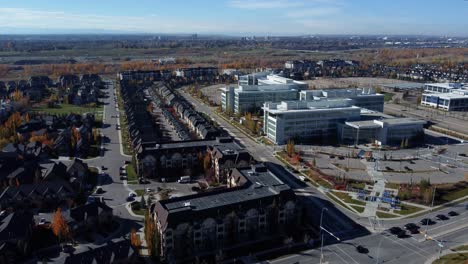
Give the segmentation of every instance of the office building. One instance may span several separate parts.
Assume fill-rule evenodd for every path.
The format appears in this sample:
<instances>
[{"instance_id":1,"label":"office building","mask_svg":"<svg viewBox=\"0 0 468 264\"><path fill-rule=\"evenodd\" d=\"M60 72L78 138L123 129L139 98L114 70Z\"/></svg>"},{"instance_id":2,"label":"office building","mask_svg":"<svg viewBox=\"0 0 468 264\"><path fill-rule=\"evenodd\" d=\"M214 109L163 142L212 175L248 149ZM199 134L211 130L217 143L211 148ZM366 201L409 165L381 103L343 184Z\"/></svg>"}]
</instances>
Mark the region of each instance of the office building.
<instances>
[{"instance_id":1,"label":"office building","mask_svg":"<svg viewBox=\"0 0 468 264\"><path fill-rule=\"evenodd\" d=\"M424 106L440 109L446 111L468 111L468 87L463 83L436 83L432 84L425 84L424 88L424 92L421 98L421 105Z\"/></svg>"},{"instance_id":2,"label":"office building","mask_svg":"<svg viewBox=\"0 0 468 264\"><path fill-rule=\"evenodd\" d=\"M282 246L282 241L300 227L300 218L301 208L292 189L278 178L278 174L274 173L261 163L250 168L233 169L230 178L230 187L214 191L164 200L160 200L152 206L150 211L160 233L161 251L161 258L176 263L190 263L196 259L217 256L218 260L222 260L223 256L235 256L243 253L238 249L247 247L256 248L257 245L267 244L271 246Z\"/></svg>"},{"instance_id":3,"label":"office building","mask_svg":"<svg viewBox=\"0 0 468 264\"><path fill-rule=\"evenodd\" d=\"M352 88L348 89L338 89L316 90L305 90L300 92L300 100L306 101L310 101L324 99L352 99L353 101L352 105L374 111L383 112L384 106L384 95L377 93L371 88Z\"/></svg>"},{"instance_id":4,"label":"office building","mask_svg":"<svg viewBox=\"0 0 468 264\"><path fill-rule=\"evenodd\" d=\"M241 114L247 112L256 112L260 110L263 105L263 103L268 101L275 102L294 100L298 100L298 92L308 88L308 84L303 82L296 81L280 76L267 73L256 73L251 75L240 76L238 87L225 87L221 89L221 104L223 111L231 113Z\"/></svg>"},{"instance_id":5,"label":"office building","mask_svg":"<svg viewBox=\"0 0 468 264\"><path fill-rule=\"evenodd\" d=\"M424 139L424 126L427 121L411 118L387 118L389 119L375 120L353 121L346 122L338 125L339 130L338 134L341 143L350 145L354 144L373 143L380 145L398 146L405 145L412 146L420 144Z\"/></svg>"},{"instance_id":6,"label":"office building","mask_svg":"<svg viewBox=\"0 0 468 264\"><path fill-rule=\"evenodd\" d=\"M317 143L334 142L337 137L337 124L342 123L346 121L359 120L360 116L361 108L352 105L353 100L349 99L331 100L322 99L313 101L285 101L278 103L266 102L263 107L264 113L264 132L271 141L277 144L284 144L290 139L308 142Z\"/></svg>"}]
</instances>

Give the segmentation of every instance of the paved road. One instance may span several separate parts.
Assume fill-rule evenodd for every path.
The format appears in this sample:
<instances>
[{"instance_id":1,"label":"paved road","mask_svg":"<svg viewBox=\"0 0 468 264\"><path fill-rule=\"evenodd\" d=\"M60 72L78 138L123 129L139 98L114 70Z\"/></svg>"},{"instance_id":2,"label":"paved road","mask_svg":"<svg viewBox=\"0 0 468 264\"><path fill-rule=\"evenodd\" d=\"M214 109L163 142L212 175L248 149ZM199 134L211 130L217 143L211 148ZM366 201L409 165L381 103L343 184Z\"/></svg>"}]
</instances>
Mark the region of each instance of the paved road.
<instances>
[{"instance_id":1,"label":"paved road","mask_svg":"<svg viewBox=\"0 0 468 264\"><path fill-rule=\"evenodd\" d=\"M135 221L141 221L141 218L137 218L132 216L125 207L127 203L126 198L129 192L129 189L120 178L119 173L119 168L124 165L124 161L131 161L130 157L121 154L120 138L118 131L115 127L118 121L116 117L118 113L118 109L116 109L114 100L115 96L114 84L110 81L106 81L108 89L106 89L107 98L101 99L104 104L103 126L101 132L104 137L101 154L101 156L93 159L86 160L87 165L100 168L103 166L108 169L102 171L109 176L100 177L99 181L104 191L103 196L107 205L113 208L115 216L119 218L126 228L121 229L121 234L129 233L131 226L136 225Z\"/></svg>"},{"instance_id":2,"label":"paved road","mask_svg":"<svg viewBox=\"0 0 468 264\"><path fill-rule=\"evenodd\" d=\"M420 234L405 239L401 239L382 231L394 226L400 226L412 222L418 222L422 217L417 217L410 219L403 219L387 221L379 221L365 217L359 217L329 202L325 195L314 188L299 181L289 173L283 173L282 179L293 188L306 207L306 211L312 224L318 225L322 207L330 209L326 212L324 219L324 226L343 241L337 245L335 239L326 239L326 244L332 244L326 246L325 255L328 263L352 263L356 264L365 263L422 263L432 255L438 252L438 245L433 241L424 241L424 235ZM446 214L450 211L456 211L461 214L446 221L439 221L428 229L428 234L436 239L441 239L445 241L445 247L450 247L468 241L468 218L468 212L465 208L468 202L466 202L430 213L425 216L435 219L435 215L442 213ZM259 144L241 132L231 124L216 114L213 108L208 107L193 98L185 92L180 92L186 99L193 104L196 110L208 114L222 127L241 142L248 151L258 160L283 166L273 155L274 147L266 146ZM284 257L271 261L271 263L319 263L319 249L313 249L289 256ZM362 245L369 250L369 254L361 254L356 251L356 245ZM363 226L367 227L373 233L368 232ZM382 250L378 251L379 245Z\"/></svg>"}]
</instances>

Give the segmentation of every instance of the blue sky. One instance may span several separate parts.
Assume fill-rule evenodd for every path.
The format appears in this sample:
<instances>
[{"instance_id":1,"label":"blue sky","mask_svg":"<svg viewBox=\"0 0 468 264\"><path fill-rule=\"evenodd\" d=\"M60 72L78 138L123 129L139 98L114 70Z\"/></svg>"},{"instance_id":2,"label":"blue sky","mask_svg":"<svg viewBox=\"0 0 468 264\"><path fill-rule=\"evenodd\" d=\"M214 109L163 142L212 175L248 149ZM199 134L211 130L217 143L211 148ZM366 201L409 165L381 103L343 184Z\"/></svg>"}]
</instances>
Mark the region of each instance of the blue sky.
<instances>
[{"instance_id":1,"label":"blue sky","mask_svg":"<svg viewBox=\"0 0 468 264\"><path fill-rule=\"evenodd\" d=\"M169 33L185 33L243 35L288 35L311 34L394 34L457 35L468 36L468 0L185 0L135 0L131 1L113 0L78 0L74 1L64 0L0 0L0 33L75 32Z\"/></svg>"}]
</instances>

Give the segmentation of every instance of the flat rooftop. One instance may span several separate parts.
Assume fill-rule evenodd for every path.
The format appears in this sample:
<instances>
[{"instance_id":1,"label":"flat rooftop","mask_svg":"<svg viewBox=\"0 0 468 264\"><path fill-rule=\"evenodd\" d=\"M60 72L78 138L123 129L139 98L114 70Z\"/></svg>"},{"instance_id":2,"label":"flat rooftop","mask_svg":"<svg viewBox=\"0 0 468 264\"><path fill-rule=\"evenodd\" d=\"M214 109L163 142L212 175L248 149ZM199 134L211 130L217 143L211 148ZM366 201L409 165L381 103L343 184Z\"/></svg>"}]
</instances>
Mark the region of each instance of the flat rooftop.
<instances>
[{"instance_id":1,"label":"flat rooftop","mask_svg":"<svg viewBox=\"0 0 468 264\"><path fill-rule=\"evenodd\" d=\"M396 89L407 90L411 90L422 89L424 86L424 84L420 83L397 83L393 84L382 84L383 87Z\"/></svg>"},{"instance_id":2,"label":"flat rooftop","mask_svg":"<svg viewBox=\"0 0 468 264\"><path fill-rule=\"evenodd\" d=\"M458 92L442 93L424 93L425 96L440 97L438 98L445 99L468 99L468 90L462 89L464 90L455 90Z\"/></svg>"},{"instance_id":3,"label":"flat rooftop","mask_svg":"<svg viewBox=\"0 0 468 264\"><path fill-rule=\"evenodd\" d=\"M224 191L219 193L206 193L209 195L194 195L159 201L169 213L188 210L194 211L210 209L243 202L276 195L281 191L290 189L290 187L277 178L274 174L269 171L259 172L253 174L251 168L238 169L238 172L248 180L243 186L243 189L224 189Z\"/></svg>"}]
</instances>

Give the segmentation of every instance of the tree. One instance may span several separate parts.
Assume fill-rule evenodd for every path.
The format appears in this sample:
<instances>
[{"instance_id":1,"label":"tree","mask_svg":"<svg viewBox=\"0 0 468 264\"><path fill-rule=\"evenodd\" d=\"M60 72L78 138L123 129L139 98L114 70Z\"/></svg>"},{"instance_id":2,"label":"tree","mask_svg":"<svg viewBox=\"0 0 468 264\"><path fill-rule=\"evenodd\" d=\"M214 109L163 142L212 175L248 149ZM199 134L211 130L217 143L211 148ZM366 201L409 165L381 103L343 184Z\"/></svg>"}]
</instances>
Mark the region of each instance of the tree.
<instances>
[{"instance_id":1,"label":"tree","mask_svg":"<svg viewBox=\"0 0 468 264\"><path fill-rule=\"evenodd\" d=\"M58 208L54 214L53 219L51 226L53 232L55 236L57 236L59 240L59 242L63 242L69 240L71 235L68 224L67 224L65 219L62 214L61 209L62 208Z\"/></svg>"},{"instance_id":2,"label":"tree","mask_svg":"<svg viewBox=\"0 0 468 264\"><path fill-rule=\"evenodd\" d=\"M142 209L146 208L147 204L146 206L146 201L144 197L144 195L141 196L140 204L141 208L144 208Z\"/></svg>"},{"instance_id":3,"label":"tree","mask_svg":"<svg viewBox=\"0 0 468 264\"><path fill-rule=\"evenodd\" d=\"M145 224L144 229L145 239L149 253L153 259L158 260L158 259L160 255L160 236L158 227L154 220L151 218L149 213L148 210L145 214Z\"/></svg>"},{"instance_id":4,"label":"tree","mask_svg":"<svg viewBox=\"0 0 468 264\"><path fill-rule=\"evenodd\" d=\"M206 152L206 153L203 159L203 166L204 172L206 172L210 169L211 165L211 157L209 152Z\"/></svg>"},{"instance_id":5,"label":"tree","mask_svg":"<svg viewBox=\"0 0 468 264\"><path fill-rule=\"evenodd\" d=\"M141 246L141 242L139 236L137 234L135 229L133 227L131 230L130 236L130 240L131 244L135 249L139 250Z\"/></svg>"},{"instance_id":6,"label":"tree","mask_svg":"<svg viewBox=\"0 0 468 264\"><path fill-rule=\"evenodd\" d=\"M292 157L292 156L295 152L295 145L293 140L288 140L286 147L286 151L288 156L291 157Z\"/></svg>"}]
</instances>

